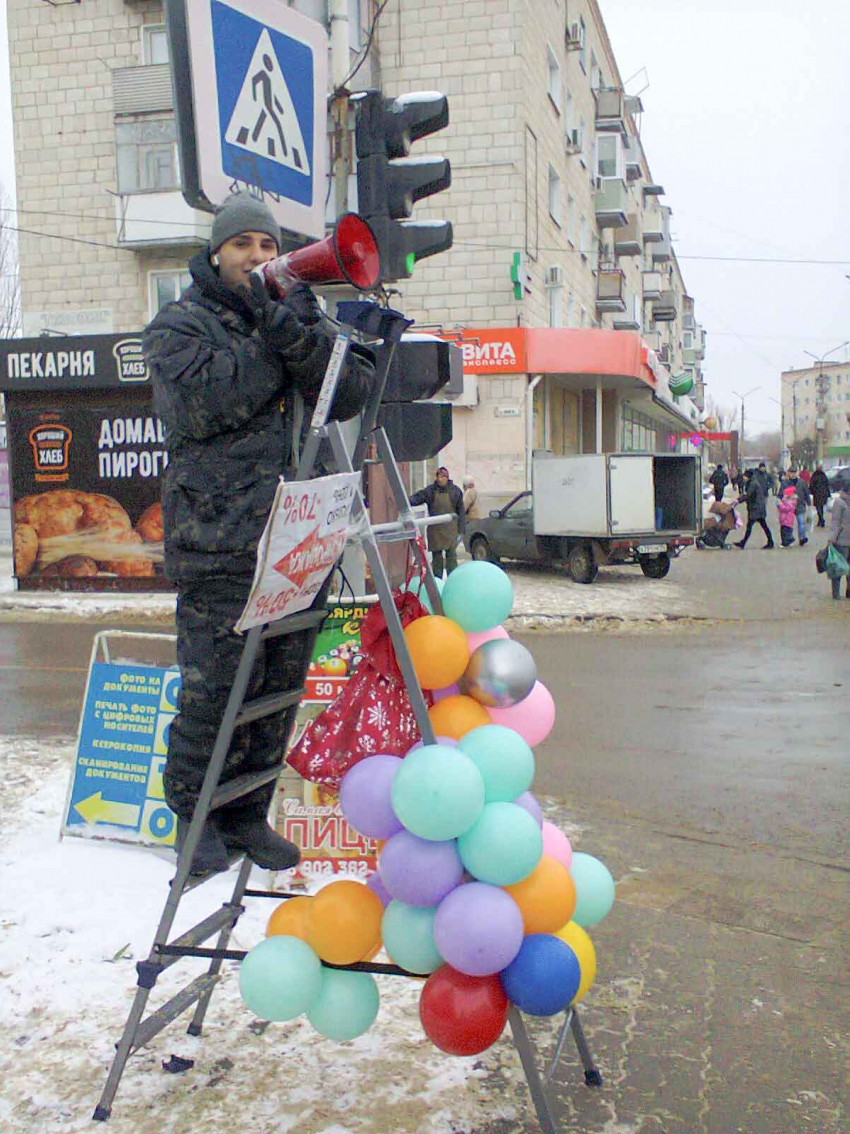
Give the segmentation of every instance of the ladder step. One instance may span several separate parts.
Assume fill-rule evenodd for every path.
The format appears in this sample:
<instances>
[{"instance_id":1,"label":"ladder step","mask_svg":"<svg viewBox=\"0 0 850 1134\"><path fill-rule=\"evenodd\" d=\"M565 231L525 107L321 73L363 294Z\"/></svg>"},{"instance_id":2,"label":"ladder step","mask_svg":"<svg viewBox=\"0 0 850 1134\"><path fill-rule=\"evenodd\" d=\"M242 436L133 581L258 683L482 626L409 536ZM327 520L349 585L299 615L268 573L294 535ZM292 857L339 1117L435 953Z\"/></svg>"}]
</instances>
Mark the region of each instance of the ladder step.
<instances>
[{"instance_id":1,"label":"ladder step","mask_svg":"<svg viewBox=\"0 0 850 1134\"><path fill-rule=\"evenodd\" d=\"M224 905L221 909L214 912L191 929L165 945L157 947L156 951L161 959L160 965L163 970L180 959L181 954L173 954L169 951L174 948L195 948L227 926L235 924L245 907L241 906Z\"/></svg>"},{"instance_id":2,"label":"ladder step","mask_svg":"<svg viewBox=\"0 0 850 1134\"><path fill-rule=\"evenodd\" d=\"M254 790L276 780L281 773L282 765L276 765L261 772L249 773L236 777L219 786L214 793L210 806L211 811L245 795Z\"/></svg>"},{"instance_id":3,"label":"ladder step","mask_svg":"<svg viewBox=\"0 0 850 1134\"><path fill-rule=\"evenodd\" d=\"M200 875L189 875L186 880L180 894L184 894L214 877L218 877L220 872L211 872ZM236 863L242 860L245 856L245 851L228 851L228 870Z\"/></svg>"},{"instance_id":4,"label":"ladder step","mask_svg":"<svg viewBox=\"0 0 850 1134\"><path fill-rule=\"evenodd\" d=\"M320 626L328 616L328 611L324 609L310 610L305 611L290 615L268 624L263 630L260 636L261 640L272 638Z\"/></svg>"},{"instance_id":5,"label":"ladder step","mask_svg":"<svg viewBox=\"0 0 850 1134\"><path fill-rule=\"evenodd\" d=\"M244 724L281 711L285 709L299 704L305 692L304 687L282 693L270 694L244 702L234 721L234 728Z\"/></svg>"},{"instance_id":6,"label":"ladder step","mask_svg":"<svg viewBox=\"0 0 850 1134\"><path fill-rule=\"evenodd\" d=\"M194 1004L209 989L220 979L218 974L203 973L156 1011L141 1022L133 1039L131 1051L143 1047L170 1023Z\"/></svg>"}]
</instances>

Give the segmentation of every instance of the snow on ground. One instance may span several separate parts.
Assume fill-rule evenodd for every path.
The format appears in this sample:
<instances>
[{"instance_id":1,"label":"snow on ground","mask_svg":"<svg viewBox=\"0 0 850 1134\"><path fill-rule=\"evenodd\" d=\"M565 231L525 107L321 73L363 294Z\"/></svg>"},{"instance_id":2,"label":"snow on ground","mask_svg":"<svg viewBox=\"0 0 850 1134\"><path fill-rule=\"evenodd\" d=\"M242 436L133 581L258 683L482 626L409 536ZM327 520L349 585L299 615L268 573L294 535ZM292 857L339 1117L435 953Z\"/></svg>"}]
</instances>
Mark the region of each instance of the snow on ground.
<instances>
[{"instance_id":1,"label":"snow on ground","mask_svg":"<svg viewBox=\"0 0 850 1134\"><path fill-rule=\"evenodd\" d=\"M95 1129L90 1123L135 991L135 961L147 955L174 870L171 853L58 836L74 745L68 740L0 739L0 766L5 790L0 805L0 1015L2 1019L0 1124L5 1134L74 1134ZM321 1038L303 1017L290 1023L263 1025L243 1007L238 991L238 964L226 962L201 1038L186 1035L189 1013L170 1024L149 1046L130 1058L107 1129L117 1134L183 1134L188 1131L235 1134L464 1134L500 1118L509 1130L536 1129L518 1058L506 1034L483 1056L461 1059L442 1054L425 1039L418 1021L419 981L378 976L382 1008L371 1030L354 1042L341 1044ZM218 876L185 896L173 935L183 931L230 899L234 873ZM250 898L231 940L233 948L249 948L261 939L273 901ZM162 975L149 1003L156 1008L205 967L202 961L183 961ZM173 1053L196 1061L193 1068L178 1075L161 1068ZM269 876L256 870L251 883L265 888Z\"/></svg>"}]
</instances>

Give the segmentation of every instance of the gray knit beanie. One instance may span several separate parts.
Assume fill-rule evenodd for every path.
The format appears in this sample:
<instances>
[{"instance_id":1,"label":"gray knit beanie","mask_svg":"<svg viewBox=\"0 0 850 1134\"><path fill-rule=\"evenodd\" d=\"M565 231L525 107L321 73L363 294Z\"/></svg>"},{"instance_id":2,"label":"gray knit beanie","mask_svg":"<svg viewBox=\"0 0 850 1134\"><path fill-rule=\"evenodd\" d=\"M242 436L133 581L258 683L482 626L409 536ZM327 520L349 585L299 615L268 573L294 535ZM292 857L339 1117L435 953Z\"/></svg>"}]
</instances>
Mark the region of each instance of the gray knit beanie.
<instances>
[{"instance_id":1,"label":"gray knit beanie","mask_svg":"<svg viewBox=\"0 0 850 1134\"><path fill-rule=\"evenodd\" d=\"M281 244L281 235L279 226L268 207L260 200L247 191L241 191L227 198L216 210L211 232L209 244L210 252L214 253L229 239L243 232L259 232L267 234L274 239L279 251Z\"/></svg>"}]
</instances>

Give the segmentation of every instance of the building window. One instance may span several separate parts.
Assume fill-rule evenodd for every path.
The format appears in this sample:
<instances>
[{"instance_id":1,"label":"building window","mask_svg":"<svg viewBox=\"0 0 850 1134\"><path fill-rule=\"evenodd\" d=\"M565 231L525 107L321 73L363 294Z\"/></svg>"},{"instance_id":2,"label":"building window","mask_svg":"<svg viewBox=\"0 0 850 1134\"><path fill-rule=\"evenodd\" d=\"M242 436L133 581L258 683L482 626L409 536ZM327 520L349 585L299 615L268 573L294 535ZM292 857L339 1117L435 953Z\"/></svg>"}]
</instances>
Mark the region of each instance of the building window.
<instances>
[{"instance_id":1,"label":"building window","mask_svg":"<svg viewBox=\"0 0 850 1134\"><path fill-rule=\"evenodd\" d=\"M581 306L580 313L580 327L584 328L587 324L587 313L585 308Z\"/></svg>"},{"instance_id":2,"label":"building window","mask_svg":"<svg viewBox=\"0 0 850 1134\"><path fill-rule=\"evenodd\" d=\"M567 136L572 131L574 122L574 112L573 97L571 91L567 89L565 101L564 117Z\"/></svg>"},{"instance_id":3,"label":"building window","mask_svg":"<svg viewBox=\"0 0 850 1134\"><path fill-rule=\"evenodd\" d=\"M583 71L586 72L587 68L587 39L586 26L583 17L580 17L579 24L579 38L580 44L579 57L579 61Z\"/></svg>"},{"instance_id":4,"label":"building window","mask_svg":"<svg viewBox=\"0 0 850 1134\"><path fill-rule=\"evenodd\" d=\"M562 295L562 288L558 287L549 287L548 292L549 320L549 326L554 328L562 326L561 317Z\"/></svg>"},{"instance_id":5,"label":"building window","mask_svg":"<svg viewBox=\"0 0 850 1134\"><path fill-rule=\"evenodd\" d=\"M142 43L143 53L143 65L167 64L169 60L168 38L165 25L149 25L143 28L143 39Z\"/></svg>"},{"instance_id":6,"label":"building window","mask_svg":"<svg viewBox=\"0 0 850 1134\"><path fill-rule=\"evenodd\" d=\"M633 409L629 403L624 403L622 407L622 452L656 452L658 443L657 424L648 416Z\"/></svg>"},{"instance_id":7,"label":"building window","mask_svg":"<svg viewBox=\"0 0 850 1134\"><path fill-rule=\"evenodd\" d=\"M177 163L176 127L174 117L166 119L120 122L115 127L117 158L117 186L119 195L147 191L166 191L180 188Z\"/></svg>"},{"instance_id":8,"label":"building window","mask_svg":"<svg viewBox=\"0 0 850 1134\"><path fill-rule=\"evenodd\" d=\"M590 86L593 91L598 91L603 84L601 73L594 51L591 49L590 58Z\"/></svg>"},{"instance_id":9,"label":"building window","mask_svg":"<svg viewBox=\"0 0 850 1134\"><path fill-rule=\"evenodd\" d=\"M558 60L551 47L547 44L548 88L548 95L555 108L560 112L561 108L561 69Z\"/></svg>"},{"instance_id":10,"label":"building window","mask_svg":"<svg viewBox=\"0 0 850 1134\"><path fill-rule=\"evenodd\" d=\"M585 118L583 116L580 118L579 129L579 139L581 147L581 151L580 160L586 169L588 163L587 154L587 135Z\"/></svg>"},{"instance_id":11,"label":"building window","mask_svg":"<svg viewBox=\"0 0 850 1134\"><path fill-rule=\"evenodd\" d=\"M621 141L619 135L612 133L608 134L600 134L597 138L597 178L617 178L622 179L621 152Z\"/></svg>"},{"instance_id":12,"label":"building window","mask_svg":"<svg viewBox=\"0 0 850 1134\"><path fill-rule=\"evenodd\" d=\"M568 292L566 301L565 324L566 327L571 327L573 324L573 311L574 297L572 292Z\"/></svg>"},{"instance_id":13,"label":"building window","mask_svg":"<svg viewBox=\"0 0 850 1134\"><path fill-rule=\"evenodd\" d=\"M189 272L183 271L161 272L149 272L149 308L150 318L154 317L163 306L178 299L180 295L192 282L192 278Z\"/></svg>"},{"instance_id":14,"label":"building window","mask_svg":"<svg viewBox=\"0 0 850 1134\"><path fill-rule=\"evenodd\" d=\"M362 10L361 0L348 0L349 42L350 49L354 51L360 51L363 45Z\"/></svg>"},{"instance_id":15,"label":"building window","mask_svg":"<svg viewBox=\"0 0 850 1134\"><path fill-rule=\"evenodd\" d=\"M571 244L575 247L575 202L572 195L568 195L567 204L567 236Z\"/></svg>"},{"instance_id":16,"label":"building window","mask_svg":"<svg viewBox=\"0 0 850 1134\"><path fill-rule=\"evenodd\" d=\"M587 244L587 221L585 216L581 214L579 222L579 250L584 260L587 260L589 250Z\"/></svg>"},{"instance_id":17,"label":"building window","mask_svg":"<svg viewBox=\"0 0 850 1134\"><path fill-rule=\"evenodd\" d=\"M692 332L686 330L683 334L683 342L682 344L684 349L690 349L692 346Z\"/></svg>"},{"instance_id":18,"label":"building window","mask_svg":"<svg viewBox=\"0 0 850 1134\"><path fill-rule=\"evenodd\" d=\"M548 177L548 191L549 211L551 218L560 226L561 224L561 185L560 180L553 167L549 164Z\"/></svg>"}]
</instances>

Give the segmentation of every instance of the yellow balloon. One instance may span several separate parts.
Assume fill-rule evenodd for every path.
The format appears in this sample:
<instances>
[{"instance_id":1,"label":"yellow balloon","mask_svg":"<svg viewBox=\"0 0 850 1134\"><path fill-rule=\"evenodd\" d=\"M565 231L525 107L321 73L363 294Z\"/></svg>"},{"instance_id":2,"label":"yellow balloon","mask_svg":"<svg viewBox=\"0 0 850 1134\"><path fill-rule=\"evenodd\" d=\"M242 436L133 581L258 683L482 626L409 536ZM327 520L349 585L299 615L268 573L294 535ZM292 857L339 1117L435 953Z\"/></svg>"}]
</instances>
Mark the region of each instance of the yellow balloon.
<instances>
[{"instance_id":1,"label":"yellow balloon","mask_svg":"<svg viewBox=\"0 0 850 1134\"><path fill-rule=\"evenodd\" d=\"M432 706L427 712L436 735L449 737L458 740L474 728L493 723L492 719L484 706L473 698L462 694L454 694L446 697Z\"/></svg>"},{"instance_id":2,"label":"yellow balloon","mask_svg":"<svg viewBox=\"0 0 850 1134\"><path fill-rule=\"evenodd\" d=\"M266 930L266 937L279 935L292 936L307 941L306 920L312 898L308 896L299 896L287 899L275 908L269 919Z\"/></svg>"},{"instance_id":3,"label":"yellow balloon","mask_svg":"<svg viewBox=\"0 0 850 1134\"><path fill-rule=\"evenodd\" d=\"M594 982L597 970L597 962L595 948L591 939L583 927L572 921L553 934L570 946L575 953L579 961L581 976L579 988L572 1003L577 1003L583 998Z\"/></svg>"},{"instance_id":4,"label":"yellow balloon","mask_svg":"<svg viewBox=\"0 0 850 1134\"><path fill-rule=\"evenodd\" d=\"M470 653L468 641L462 628L452 620L440 615L428 615L413 621L403 631L417 678L424 689L441 689L453 684L463 673L468 665Z\"/></svg>"},{"instance_id":5,"label":"yellow balloon","mask_svg":"<svg viewBox=\"0 0 850 1134\"><path fill-rule=\"evenodd\" d=\"M340 880L332 882L311 898L306 921L307 941L321 959L333 964L349 964L360 961L380 943L383 908L379 898L366 886L352 880Z\"/></svg>"}]
</instances>

